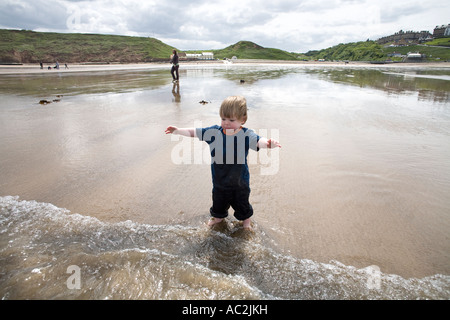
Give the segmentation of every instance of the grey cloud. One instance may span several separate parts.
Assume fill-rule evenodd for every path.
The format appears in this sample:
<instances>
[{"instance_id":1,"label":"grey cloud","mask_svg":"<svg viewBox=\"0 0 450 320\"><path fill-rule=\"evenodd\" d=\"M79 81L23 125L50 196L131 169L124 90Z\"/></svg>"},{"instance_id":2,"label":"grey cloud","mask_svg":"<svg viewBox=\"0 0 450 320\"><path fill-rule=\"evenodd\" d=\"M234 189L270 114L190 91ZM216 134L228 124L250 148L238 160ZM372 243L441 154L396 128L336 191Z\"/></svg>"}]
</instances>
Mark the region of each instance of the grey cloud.
<instances>
[{"instance_id":1,"label":"grey cloud","mask_svg":"<svg viewBox=\"0 0 450 320\"><path fill-rule=\"evenodd\" d=\"M66 7L57 2L51 3L44 1L16 1L12 2L0 3L0 25L7 28L27 29L32 30L43 28L60 30L66 28L67 12Z\"/></svg>"},{"instance_id":2,"label":"grey cloud","mask_svg":"<svg viewBox=\"0 0 450 320\"><path fill-rule=\"evenodd\" d=\"M427 7L417 3L415 4L404 4L401 6L384 6L380 8L380 13L381 23L390 23L398 21L401 18L407 16L414 15L418 13L427 11Z\"/></svg>"}]
</instances>

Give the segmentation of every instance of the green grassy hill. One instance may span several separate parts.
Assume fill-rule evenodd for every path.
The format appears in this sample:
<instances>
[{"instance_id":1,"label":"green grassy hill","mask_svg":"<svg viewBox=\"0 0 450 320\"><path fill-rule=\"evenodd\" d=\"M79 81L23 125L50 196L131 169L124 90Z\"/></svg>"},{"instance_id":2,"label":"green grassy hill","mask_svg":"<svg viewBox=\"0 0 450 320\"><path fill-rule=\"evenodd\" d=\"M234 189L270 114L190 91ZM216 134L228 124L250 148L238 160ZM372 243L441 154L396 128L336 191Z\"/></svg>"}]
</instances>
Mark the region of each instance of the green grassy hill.
<instances>
[{"instance_id":1,"label":"green grassy hill","mask_svg":"<svg viewBox=\"0 0 450 320\"><path fill-rule=\"evenodd\" d=\"M450 47L450 37L446 36L448 37L440 38L438 38L431 41L425 43L425 45L434 46L439 46Z\"/></svg>"},{"instance_id":2,"label":"green grassy hill","mask_svg":"<svg viewBox=\"0 0 450 320\"><path fill-rule=\"evenodd\" d=\"M91 34L35 32L26 30L0 30L0 63L37 63L41 61L45 63L53 63L57 60L61 63L90 62L120 62L124 63L168 60L174 48L154 38ZM264 48L252 42L246 41L242 41L221 50L207 50L214 52L216 58L231 58L235 56L241 59L297 60L298 54L286 52L280 49Z\"/></svg>"},{"instance_id":3,"label":"green grassy hill","mask_svg":"<svg viewBox=\"0 0 450 320\"><path fill-rule=\"evenodd\" d=\"M162 61L167 61L174 48L154 38L123 36L93 34L55 33L37 32L22 30L0 30L0 63L53 63L57 60L61 63L90 62L115 62L128 63ZM213 52L215 58L222 59L235 57L242 59L291 60L300 60L305 59L312 60L323 59L328 60L379 61L386 60L389 53L398 52L405 54L409 52L419 52L427 55L427 61L445 61L450 60L449 38L443 38L427 44L434 45L440 45L441 47L417 45L403 47L385 48L374 41L364 41L337 45L323 50L310 51L304 54L286 52L280 49L266 48L249 41L242 41L220 50L203 50ZM193 53L202 51L187 51Z\"/></svg>"},{"instance_id":4,"label":"green grassy hill","mask_svg":"<svg viewBox=\"0 0 450 320\"><path fill-rule=\"evenodd\" d=\"M439 41L428 43L425 45L413 45L401 47L385 47L374 41L366 41L351 43L341 44L322 50L310 51L304 54L311 60L323 59L331 61L336 60L363 61L382 61L388 59L388 54L396 52L406 55L409 52L419 52L427 56L426 61L443 61L450 60L450 48L446 47L442 47L428 46L435 44L446 45L443 43L448 43L448 40L439 40Z\"/></svg>"},{"instance_id":5,"label":"green grassy hill","mask_svg":"<svg viewBox=\"0 0 450 320\"><path fill-rule=\"evenodd\" d=\"M172 47L154 38L123 36L91 34L57 33L36 32L23 30L0 30L0 62L5 63L38 63L39 61L53 63L57 60L62 63L85 62L148 62L162 60L168 60L172 51Z\"/></svg>"},{"instance_id":6,"label":"green grassy hill","mask_svg":"<svg viewBox=\"0 0 450 320\"><path fill-rule=\"evenodd\" d=\"M279 60L297 60L298 54L292 53L287 52L279 49L269 48L265 48L258 45L252 42L248 41L240 41L237 43L220 50L212 50L215 57L220 59L227 58L231 58L235 56L239 59L256 59Z\"/></svg>"},{"instance_id":7,"label":"green grassy hill","mask_svg":"<svg viewBox=\"0 0 450 320\"><path fill-rule=\"evenodd\" d=\"M265 48L254 43L249 41L240 41L237 43L229 46L223 49L217 50L202 50L214 53L214 58L219 59L229 58L230 59L235 56L239 59L255 59L278 60L297 60L299 54L294 53L290 53L279 49L269 48ZM186 51L189 53L201 53L202 51L195 50L197 51Z\"/></svg>"},{"instance_id":8,"label":"green grassy hill","mask_svg":"<svg viewBox=\"0 0 450 320\"><path fill-rule=\"evenodd\" d=\"M363 61L369 61L382 60L387 57L383 51L383 47L378 44L374 41L362 41L353 43L341 44L325 49L317 51L308 51L305 55L313 59L338 60Z\"/></svg>"},{"instance_id":9,"label":"green grassy hill","mask_svg":"<svg viewBox=\"0 0 450 320\"><path fill-rule=\"evenodd\" d=\"M440 47L424 45L409 45L411 46L397 47L388 47L383 49L386 54L389 53L397 52L405 55L409 52L419 52L427 56L426 60L431 62L434 61L446 61L450 60L450 47Z\"/></svg>"}]
</instances>

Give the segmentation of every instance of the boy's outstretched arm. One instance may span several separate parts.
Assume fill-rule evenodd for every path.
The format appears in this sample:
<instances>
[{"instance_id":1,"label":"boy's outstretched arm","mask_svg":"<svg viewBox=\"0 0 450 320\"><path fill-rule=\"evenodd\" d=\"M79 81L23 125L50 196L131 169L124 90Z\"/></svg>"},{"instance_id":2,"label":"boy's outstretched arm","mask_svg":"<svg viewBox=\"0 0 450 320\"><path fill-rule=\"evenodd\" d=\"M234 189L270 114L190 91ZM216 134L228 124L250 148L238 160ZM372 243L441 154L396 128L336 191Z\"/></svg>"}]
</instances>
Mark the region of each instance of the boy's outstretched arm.
<instances>
[{"instance_id":1,"label":"boy's outstretched arm","mask_svg":"<svg viewBox=\"0 0 450 320\"><path fill-rule=\"evenodd\" d=\"M277 140L264 138L260 138L258 142L258 147L261 148L273 148L277 147L281 148L281 147L280 143Z\"/></svg>"},{"instance_id":2,"label":"boy's outstretched arm","mask_svg":"<svg viewBox=\"0 0 450 320\"><path fill-rule=\"evenodd\" d=\"M185 136L190 137L195 137L196 135L195 128L179 128L175 126L168 126L165 131L166 134L176 134Z\"/></svg>"}]
</instances>

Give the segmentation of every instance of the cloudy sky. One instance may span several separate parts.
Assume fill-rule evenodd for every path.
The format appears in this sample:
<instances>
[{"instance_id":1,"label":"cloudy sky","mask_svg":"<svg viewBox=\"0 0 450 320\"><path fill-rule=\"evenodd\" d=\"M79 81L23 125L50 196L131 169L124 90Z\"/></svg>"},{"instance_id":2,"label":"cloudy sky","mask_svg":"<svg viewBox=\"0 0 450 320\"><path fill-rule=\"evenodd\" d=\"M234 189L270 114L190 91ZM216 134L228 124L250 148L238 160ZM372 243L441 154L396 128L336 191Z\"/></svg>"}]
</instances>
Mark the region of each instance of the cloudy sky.
<instances>
[{"instance_id":1,"label":"cloudy sky","mask_svg":"<svg viewBox=\"0 0 450 320\"><path fill-rule=\"evenodd\" d=\"M450 1L446 0L307 0L175 0L94 0L87 1L66 0L0 0L0 29L24 29L38 31L93 33L154 37L181 50L196 49L220 49L242 40L249 40L265 47L277 48L293 52L306 52L310 50L327 48L336 44L370 39L375 40L382 36L389 35L402 29L418 31L425 30L432 32L435 26L450 23Z\"/></svg>"}]
</instances>

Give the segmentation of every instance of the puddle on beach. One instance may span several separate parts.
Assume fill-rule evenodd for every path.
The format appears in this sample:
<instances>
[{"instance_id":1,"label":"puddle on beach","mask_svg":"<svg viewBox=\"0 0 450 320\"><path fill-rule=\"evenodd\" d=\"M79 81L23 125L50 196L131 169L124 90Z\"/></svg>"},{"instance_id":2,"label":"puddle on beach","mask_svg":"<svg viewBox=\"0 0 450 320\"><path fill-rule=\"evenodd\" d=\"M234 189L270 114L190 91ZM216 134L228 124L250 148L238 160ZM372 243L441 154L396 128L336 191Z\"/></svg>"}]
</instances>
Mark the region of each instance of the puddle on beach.
<instances>
[{"instance_id":1,"label":"puddle on beach","mask_svg":"<svg viewBox=\"0 0 450 320\"><path fill-rule=\"evenodd\" d=\"M182 66L179 84L172 84L168 68L70 73L0 75L0 244L0 296L7 299L40 297L46 291L46 298L204 298L208 299L261 298L305 299L338 298L449 298L450 231L450 103L450 70L438 68L339 67L262 65ZM208 231L204 227L211 203L211 179L209 164L195 152L198 142L164 135L164 129L171 124L182 127L207 126L219 123L218 111L223 98L237 94L246 96L249 108L249 118L246 125L262 135L280 139L281 150L263 150L251 156L251 202L255 210L255 232L245 236L231 214L223 230ZM80 266L85 287L76 294L65 287L68 265ZM380 284L374 291L367 288L370 266L379 271ZM179 146L192 146L189 163L178 164L182 155L174 151ZM43 98L53 102L45 105L39 103Z\"/></svg>"}]
</instances>

